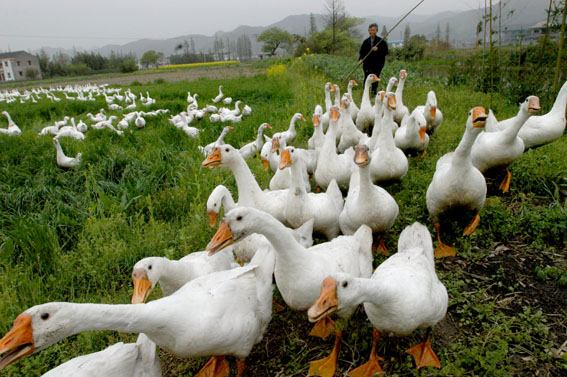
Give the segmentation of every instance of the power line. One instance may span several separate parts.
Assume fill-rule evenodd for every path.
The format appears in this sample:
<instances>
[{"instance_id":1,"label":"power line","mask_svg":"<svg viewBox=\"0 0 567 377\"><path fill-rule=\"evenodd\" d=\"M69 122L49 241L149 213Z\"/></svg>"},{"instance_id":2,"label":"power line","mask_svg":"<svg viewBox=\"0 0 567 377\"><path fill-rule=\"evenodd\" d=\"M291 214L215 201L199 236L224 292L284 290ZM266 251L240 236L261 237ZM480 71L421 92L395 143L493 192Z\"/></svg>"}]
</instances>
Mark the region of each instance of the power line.
<instances>
[{"instance_id":1,"label":"power line","mask_svg":"<svg viewBox=\"0 0 567 377\"><path fill-rule=\"evenodd\" d=\"M83 36L70 36L36 35L30 35L0 34L0 37L19 38L40 38L63 39L91 39L95 40L106 39L123 40L140 39L144 39L144 37L138 37L140 36L132 37L106 37L108 36L103 37Z\"/></svg>"}]
</instances>

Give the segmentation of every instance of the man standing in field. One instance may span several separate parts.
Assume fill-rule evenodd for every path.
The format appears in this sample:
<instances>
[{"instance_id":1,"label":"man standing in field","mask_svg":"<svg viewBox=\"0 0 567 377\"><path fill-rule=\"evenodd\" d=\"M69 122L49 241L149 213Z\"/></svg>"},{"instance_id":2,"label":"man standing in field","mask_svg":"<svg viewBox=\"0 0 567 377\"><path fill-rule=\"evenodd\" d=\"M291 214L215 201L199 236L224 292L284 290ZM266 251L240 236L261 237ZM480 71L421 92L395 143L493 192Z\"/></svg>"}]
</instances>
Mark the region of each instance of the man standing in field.
<instances>
[{"instance_id":1,"label":"man standing in field","mask_svg":"<svg viewBox=\"0 0 567 377\"><path fill-rule=\"evenodd\" d=\"M383 39L376 35L378 27L376 23L371 23L368 28L369 38L365 39L362 43L359 54L359 64L363 63L363 68L365 76L365 81L369 74L374 73L379 77L385 63L385 58L388 53L388 49L387 42L382 40ZM374 82L372 85L372 94L376 95L378 82ZM370 55L366 56L370 51Z\"/></svg>"}]
</instances>

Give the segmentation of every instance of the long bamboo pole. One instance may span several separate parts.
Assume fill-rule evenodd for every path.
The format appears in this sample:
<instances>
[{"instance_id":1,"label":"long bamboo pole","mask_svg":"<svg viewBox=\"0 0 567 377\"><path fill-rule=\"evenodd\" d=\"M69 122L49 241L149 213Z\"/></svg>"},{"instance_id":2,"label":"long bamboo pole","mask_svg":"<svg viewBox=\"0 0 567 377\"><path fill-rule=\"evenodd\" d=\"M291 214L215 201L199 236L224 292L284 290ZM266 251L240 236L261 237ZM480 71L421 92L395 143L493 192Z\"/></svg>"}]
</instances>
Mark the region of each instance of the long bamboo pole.
<instances>
[{"instance_id":1,"label":"long bamboo pole","mask_svg":"<svg viewBox=\"0 0 567 377\"><path fill-rule=\"evenodd\" d=\"M426 0L421 0L418 4L413 7L409 12L396 23L376 45L377 46L379 46L381 42L387 39L387 38L396 27L407 17L420 5ZM370 50L363 59L359 61L355 67L347 74L345 78L342 82L343 86L348 80L352 74L364 61L370 54L373 50L371 48Z\"/></svg>"},{"instance_id":2,"label":"long bamboo pole","mask_svg":"<svg viewBox=\"0 0 567 377\"><path fill-rule=\"evenodd\" d=\"M560 71L562 57L562 53L564 45L565 37L566 22L567 10L567 1L564 1L563 6L563 13L561 31L559 47L558 52L555 72L553 85L553 89L552 93L557 93L557 88Z\"/></svg>"}]
</instances>

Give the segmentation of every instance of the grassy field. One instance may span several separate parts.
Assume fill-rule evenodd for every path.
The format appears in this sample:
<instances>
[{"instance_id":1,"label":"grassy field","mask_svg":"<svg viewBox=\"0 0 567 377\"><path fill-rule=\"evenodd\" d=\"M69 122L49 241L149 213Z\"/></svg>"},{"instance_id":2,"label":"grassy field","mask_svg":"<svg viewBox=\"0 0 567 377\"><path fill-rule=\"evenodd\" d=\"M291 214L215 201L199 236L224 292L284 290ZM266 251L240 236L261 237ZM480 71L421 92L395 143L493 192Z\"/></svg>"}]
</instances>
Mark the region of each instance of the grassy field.
<instances>
[{"instance_id":1,"label":"grassy field","mask_svg":"<svg viewBox=\"0 0 567 377\"><path fill-rule=\"evenodd\" d=\"M57 167L51 138L36 136L41 128L66 115L81 119L105 106L104 97L94 102L41 102L37 104L1 104L23 131L22 137L0 137L0 334L9 330L15 317L28 307L50 301L129 303L132 291L130 275L133 264L143 257L155 255L179 258L191 252L203 249L215 232L208 225L205 203L209 194L217 184L226 184L236 197L236 187L231 172L221 168L211 171L201 168L202 156L196 147L215 140L223 125L201 121L202 135L194 141L167 122L167 115L148 119L147 127L118 136L112 132L89 130L85 142L62 141L66 155L84 154L80 169L66 171ZM387 375L477 375L498 376L521 375L558 376L567 373L567 353L559 348L567 341L567 163L567 141L564 136L553 144L528 152L512 166L511 191L503 196L497 189L499 181L488 179L488 196L478 229L470 238L461 237L462 224L448 223L447 242L458 247L457 257L436 262L439 276L450 292L447 317L434 329L433 346L441 361L442 369L415 370L412 358L403 351L419 341L421 334L380 343L379 355ZM198 93L201 106L216 95L220 83L225 94L250 105L254 112L227 135L225 141L239 147L255 138L257 126L268 121L277 132L286 129L293 114L301 111L309 121L315 104L324 102L323 86L326 81L340 82L351 66L342 59L307 56L266 68L267 73L248 78L153 83L131 86L133 93L148 91L158 102L150 108L168 108L174 115L186 108L186 92ZM426 93L435 89L445 120L439 132L432 138L425 161L410 160L409 172L402 182L387 188L400 205L400 215L385 241L389 250L395 250L400 230L417 220L434 230L425 205L425 194L439 157L455 148L462 136L468 111L475 106L491 106L500 119L516 115L518 99L475 92L467 87L450 87L413 64L409 67L403 102L411 109L425 103ZM287 310L274 315L264 340L255 347L247 362L249 376L281 376L306 375L310 361L329 354L333 341L307 337L310 326L306 314ZM133 342L137 336L107 331L80 333L1 371L4 376L38 376L72 357L97 351L117 341ZM365 362L371 347L371 326L360 309L345 331L337 376ZM164 376L190 376L198 371L206 359L179 360L161 351ZM296 146L305 147L313 129L310 121L299 122ZM248 163L262 187L267 187L270 177L257 159ZM382 77L388 78L405 65L395 61L387 67ZM542 102L542 112L547 112L552 104ZM355 97L358 104L363 90L356 90ZM158 288L149 299L162 295ZM3 117L0 126L7 127Z\"/></svg>"}]
</instances>

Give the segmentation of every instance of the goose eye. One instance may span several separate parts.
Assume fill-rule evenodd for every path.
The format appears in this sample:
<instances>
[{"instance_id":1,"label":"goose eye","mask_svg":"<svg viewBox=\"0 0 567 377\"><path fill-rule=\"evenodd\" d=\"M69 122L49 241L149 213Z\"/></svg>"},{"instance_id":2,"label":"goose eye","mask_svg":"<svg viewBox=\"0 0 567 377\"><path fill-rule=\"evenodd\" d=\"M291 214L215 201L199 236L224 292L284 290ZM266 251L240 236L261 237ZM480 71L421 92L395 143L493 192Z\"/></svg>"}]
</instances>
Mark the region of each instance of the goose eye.
<instances>
[{"instance_id":1,"label":"goose eye","mask_svg":"<svg viewBox=\"0 0 567 377\"><path fill-rule=\"evenodd\" d=\"M49 317L50 316L49 313L42 313L40 317L43 320L47 320Z\"/></svg>"},{"instance_id":2,"label":"goose eye","mask_svg":"<svg viewBox=\"0 0 567 377\"><path fill-rule=\"evenodd\" d=\"M224 150L227 152L229 152L229 149L227 148Z\"/></svg>"},{"instance_id":3,"label":"goose eye","mask_svg":"<svg viewBox=\"0 0 567 377\"><path fill-rule=\"evenodd\" d=\"M345 281L342 283L342 287L344 288L348 287L348 283L349 282Z\"/></svg>"},{"instance_id":4,"label":"goose eye","mask_svg":"<svg viewBox=\"0 0 567 377\"><path fill-rule=\"evenodd\" d=\"M218 206L216 205L218 204L214 203L214 207Z\"/></svg>"},{"instance_id":5,"label":"goose eye","mask_svg":"<svg viewBox=\"0 0 567 377\"><path fill-rule=\"evenodd\" d=\"M236 220L239 221L243 220L242 219L242 216L238 215L240 216L237 216Z\"/></svg>"},{"instance_id":6,"label":"goose eye","mask_svg":"<svg viewBox=\"0 0 567 377\"><path fill-rule=\"evenodd\" d=\"M149 265L148 268L148 270L151 270L152 269L152 265Z\"/></svg>"}]
</instances>

